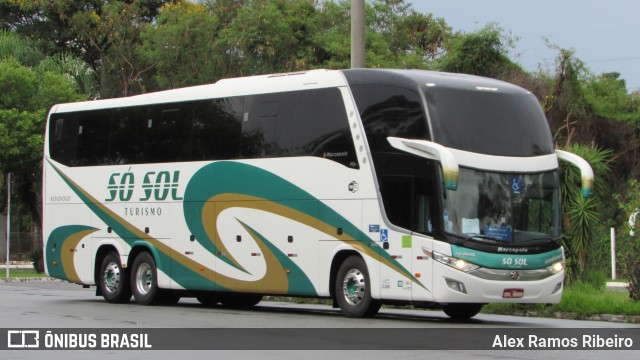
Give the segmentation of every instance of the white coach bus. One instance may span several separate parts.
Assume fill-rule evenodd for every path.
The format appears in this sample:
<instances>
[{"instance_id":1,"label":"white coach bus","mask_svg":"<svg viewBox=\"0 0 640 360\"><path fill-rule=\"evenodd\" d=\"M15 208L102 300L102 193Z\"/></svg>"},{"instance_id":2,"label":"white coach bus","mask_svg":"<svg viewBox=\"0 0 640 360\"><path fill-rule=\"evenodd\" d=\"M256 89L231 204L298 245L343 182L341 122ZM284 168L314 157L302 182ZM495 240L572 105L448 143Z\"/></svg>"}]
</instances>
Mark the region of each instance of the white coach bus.
<instances>
[{"instance_id":1,"label":"white coach bus","mask_svg":"<svg viewBox=\"0 0 640 360\"><path fill-rule=\"evenodd\" d=\"M129 302L132 296L138 304L168 304L190 295L206 305L253 306L266 295L330 298L349 317L373 316L383 304L411 304L419 307L443 309L450 317L462 319L475 316L486 302L557 303L561 298L564 278L559 159L569 161L583 170L583 195L588 196L594 178L590 166L578 156L555 150L548 125L537 99L526 90L504 82L473 76L412 70L323 70L222 80L213 84L114 99L54 105L49 114L45 139L43 196L45 264L48 275L87 286L94 285L107 302Z\"/></svg>"}]
</instances>

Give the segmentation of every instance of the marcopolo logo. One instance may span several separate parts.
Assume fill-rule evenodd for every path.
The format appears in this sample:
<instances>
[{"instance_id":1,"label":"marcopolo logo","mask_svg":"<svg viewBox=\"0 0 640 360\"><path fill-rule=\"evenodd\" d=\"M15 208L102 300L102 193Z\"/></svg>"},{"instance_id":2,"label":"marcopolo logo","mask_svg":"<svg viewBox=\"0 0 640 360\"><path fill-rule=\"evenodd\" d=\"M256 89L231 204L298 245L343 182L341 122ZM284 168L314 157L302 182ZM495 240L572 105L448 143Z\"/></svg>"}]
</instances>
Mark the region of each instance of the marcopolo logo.
<instances>
[{"instance_id":1,"label":"marcopolo logo","mask_svg":"<svg viewBox=\"0 0 640 360\"><path fill-rule=\"evenodd\" d=\"M141 187L141 196L135 200L144 201L182 200L182 196L178 196L178 192L180 171L173 171L173 173L166 171L148 171L143 177L143 181ZM117 200L125 202L132 200L133 196L137 189L135 176L134 173L128 171L124 173L112 173L108 182L109 198L105 199L106 202L111 202Z\"/></svg>"}]
</instances>

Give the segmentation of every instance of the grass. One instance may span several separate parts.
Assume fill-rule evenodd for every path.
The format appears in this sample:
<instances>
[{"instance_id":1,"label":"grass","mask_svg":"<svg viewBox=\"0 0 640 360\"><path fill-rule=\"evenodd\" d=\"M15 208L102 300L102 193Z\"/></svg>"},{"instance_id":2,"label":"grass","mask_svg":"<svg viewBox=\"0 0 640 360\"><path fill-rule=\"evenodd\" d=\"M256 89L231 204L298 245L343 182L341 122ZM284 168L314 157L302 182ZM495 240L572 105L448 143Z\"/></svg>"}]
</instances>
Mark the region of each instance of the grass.
<instances>
[{"instance_id":1,"label":"grass","mask_svg":"<svg viewBox=\"0 0 640 360\"><path fill-rule=\"evenodd\" d=\"M47 275L43 273L38 273L32 268L27 269L10 269L9 274L11 278L36 278L47 277ZM6 269L3 265L0 270L0 278L6 278Z\"/></svg>"},{"instance_id":2,"label":"grass","mask_svg":"<svg viewBox=\"0 0 640 360\"><path fill-rule=\"evenodd\" d=\"M640 302L631 300L627 291L607 291L589 284L583 283L577 283L565 289L560 303L547 306L543 304L491 304L487 305L483 308L483 312L495 314L531 314L535 316L547 316L556 313L572 313L579 317L604 314L631 316L640 316Z\"/></svg>"}]
</instances>

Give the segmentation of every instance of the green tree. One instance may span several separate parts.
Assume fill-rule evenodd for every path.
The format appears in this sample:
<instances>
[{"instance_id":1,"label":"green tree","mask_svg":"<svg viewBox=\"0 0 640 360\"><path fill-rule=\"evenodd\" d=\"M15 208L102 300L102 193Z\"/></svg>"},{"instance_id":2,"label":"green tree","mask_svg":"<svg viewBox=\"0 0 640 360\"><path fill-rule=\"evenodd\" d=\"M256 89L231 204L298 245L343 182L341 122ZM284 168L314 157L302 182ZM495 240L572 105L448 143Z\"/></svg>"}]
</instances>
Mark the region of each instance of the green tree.
<instances>
[{"instance_id":1,"label":"green tree","mask_svg":"<svg viewBox=\"0 0 640 360\"><path fill-rule=\"evenodd\" d=\"M624 216L623 224L617 227L616 238L616 244L617 262L618 266L622 271L622 276L627 279L629 286L630 297L636 301L640 301L640 241L638 238L640 235L640 215L638 212L640 208L640 184L636 179L628 180L627 186L623 193L615 196L618 206ZM635 217L635 221L631 220Z\"/></svg>"},{"instance_id":2,"label":"green tree","mask_svg":"<svg viewBox=\"0 0 640 360\"><path fill-rule=\"evenodd\" d=\"M30 39L23 37L12 31L8 30L0 30L0 59L5 59L11 57L15 59L26 66L35 67L46 57L38 48L36 42Z\"/></svg>"},{"instance_id":3,"label":"green tree","mask_svg":"<svg viewBox=\"0 0 640 360\"><path fill-rule=\"evenodd\" d=\"M459 33L452 37L447 46L447 53L438 64L438 69L443 71L470 74L496 78L500 78L501 75L518 66L509 59L508 54L509 49L513 47L514 39L504 34L502 29L494 24L490 24L473 33Z\"/></svg>"},{"instance_id":4,"label":"green tree","mask_svg":"<svg viewBox=\"0 0 640 360\"><path fill-rule=\"evenodd\" d=\"M219 46L223 49L230 64L235 66L232 75L248 75L301 70L313 67L313 61L314 45L312 41L316 26L315 21L316 9L313 2L308 0L247 0L242 2L237 2L235 10L230 13L233 17L228 20L221 22L225 24L218 33ZM219 16L229 16L225 14L215 14Z\"/></svg>"},{"instance_id":5,"label":"green tree","mask_svg":"<svg viewBox=\"0 0 640 360\"><path fill-rule=\"evenodd\" d=\"M0 100L0 172L5 179L7 173L13 173L15 181L14 192L18 194L19 201L27 208L32 219L37 225L41 225L40 193L41 185L41 165L45 119L48 109L54 104L60 102L78 101L85 98L77 93L74 82L66 76L36 69L32 69L22 65L12 57L0 61L0 90L3 94ZM1 201L1 208L6 208L6 183L3 187L0 197Z\"/></svg>"},{"instance_id":6,"label":"green tree","mask_svg":"<svg viewBox=\"0 0 640 360\"><path fill-rule=\"evenodd\" d=\"M421 14L412 9L411 5L407 4L402 0L378 0L365 3L366 21L365 27L366 37L366 63L368 67L411 68L431 68L433 60L440 58L445 52L444 45L451 35L451 29L442 18L436 18L431 14ZM323 2L318 11L318 29L314 41L317 45L316 56L319 66L331 68L348 68L350 64L350 1L343 1L338 3L332 2Z\"/></svg>"},{"instance_id":7,"label":"green tree","mask_svg":"<svg viewBox=\"0 0 640 360\"><path fill-rule=\"evenodd\" d=\"M98 53L100 66L98 70L100 81L100 97L108 97L128 96L134 94L146 92L145 85L142 81L142 76L151 69L138 56L137 48L141 45L140 35L145 23L154 19L150 8L146 6L147 2L142 0L128 2L120 1L108 2L101 6L100 12L87 10L75 13L70 20L71 26L76 30L78 37L84 41L89 48Z\"/></svg>"},{"instance_id":8,"label":"green tree","mask_svg":"<svg viewBox=\"0 0 640 360\"><path fill-rule=\"evenodd\" d=\"M218 18L208 13L203 6L185 1L174 4L168 4L162 7L155 23L149 24L144 28L141 34L142 45L138 48L139 57L153 67L147 89L166 89L214 82L231 72L232 66L226 59L226 54L219 44L218 33L220 29Z\"/></svg>"},{"instance_id":9,"label":"green tree","mask_svg":"<svg viewBox=\"0 0 640 360\"><path fill-rule=\"evenodd\" d=\"M402 0L379 0L374 2L366 9L367 23L367 59L368 67L374 67L429 68L431 61L440 57L445 52L444 45L451 35L451 28L440 18L436 18L431 14L421 14L412 9L411 5L407 4Z\"/></svg>"},{"instance_id":10,"label":"green tree","mask_svg":"<svg viewBox=\"0 0 640 360\"><path fill-rule=\"evenodd\" d=\"M640 101L636 98L628 94L625 80L620 78L620 73L614 72L610 72L595 76L590 76L583 82L584 88L585 99L591 106L595 115L610 119L628 122L636 126L640 126Z\"/></svg>"},{"instance_id":11,"label":"green tree","mask_svg":"<svg viewBox=\"0 0 640 360\"><path fill-rule=\"evenodd\" d=\"M72 54L89 64L100 80L100 96L105 97L120 96L143 92L145 84L141 82L142 75L148 70L136 56L136 49L140 44L140 33L145 24L153 22L161 6L168 1L162 0L121 0L117 1L97 0L86 1L70 0L32 0L28 1L8 0L0 0L0 19L2 27L38 40L40 48L48 55L59 53Z\"/></svg>"}]
</instances>

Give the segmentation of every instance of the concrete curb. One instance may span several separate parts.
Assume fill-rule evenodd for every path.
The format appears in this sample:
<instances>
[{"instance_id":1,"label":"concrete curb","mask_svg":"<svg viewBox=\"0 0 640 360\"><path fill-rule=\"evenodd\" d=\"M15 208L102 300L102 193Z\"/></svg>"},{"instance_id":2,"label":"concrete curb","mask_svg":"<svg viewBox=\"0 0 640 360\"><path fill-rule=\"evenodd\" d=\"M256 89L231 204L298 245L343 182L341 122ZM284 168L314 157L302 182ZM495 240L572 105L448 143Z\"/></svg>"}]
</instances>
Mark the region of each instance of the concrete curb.
<instances>
[{"instance_id":1,"label":"concrete curb","mask_svg":"<svg viewBox=\"0 0 640 360\"><path fill-rule=\"evenodd\" d=\"M612 291L628 291L628 285L627 283L617 282L607 282L606 287L607 290Z\"/></svg>"},{"instance_id":2,"label":"concrete curb","mask_svg":"<svg viewBox=\"0 0 640 360\"><path fill-rule=\"evenodd\" d=\"M536 311L526 310L515 311L511 314L503 314L506 315L512 315L524 317L542 317L569 320L603 321L609 322L624 323L640 324L640 316L615 315L611 314L582 315L568 312L558 312L547 314L540 314ZM495 313L493 314L497 315L499 314Z\"/></svg>"},{"instance_id":3,"label":"concrete curb","mask_svg":"<svg viewBox=\"0 0 640 360\"><path fill-rule=\"evenodd\" d=\"M31 278L27 277L23 278L17 277L12 277L8 278L0 278L0 282L63 282L63 280L58 279L50 277L41 277Z\"/></svg>"}]
</instances>

